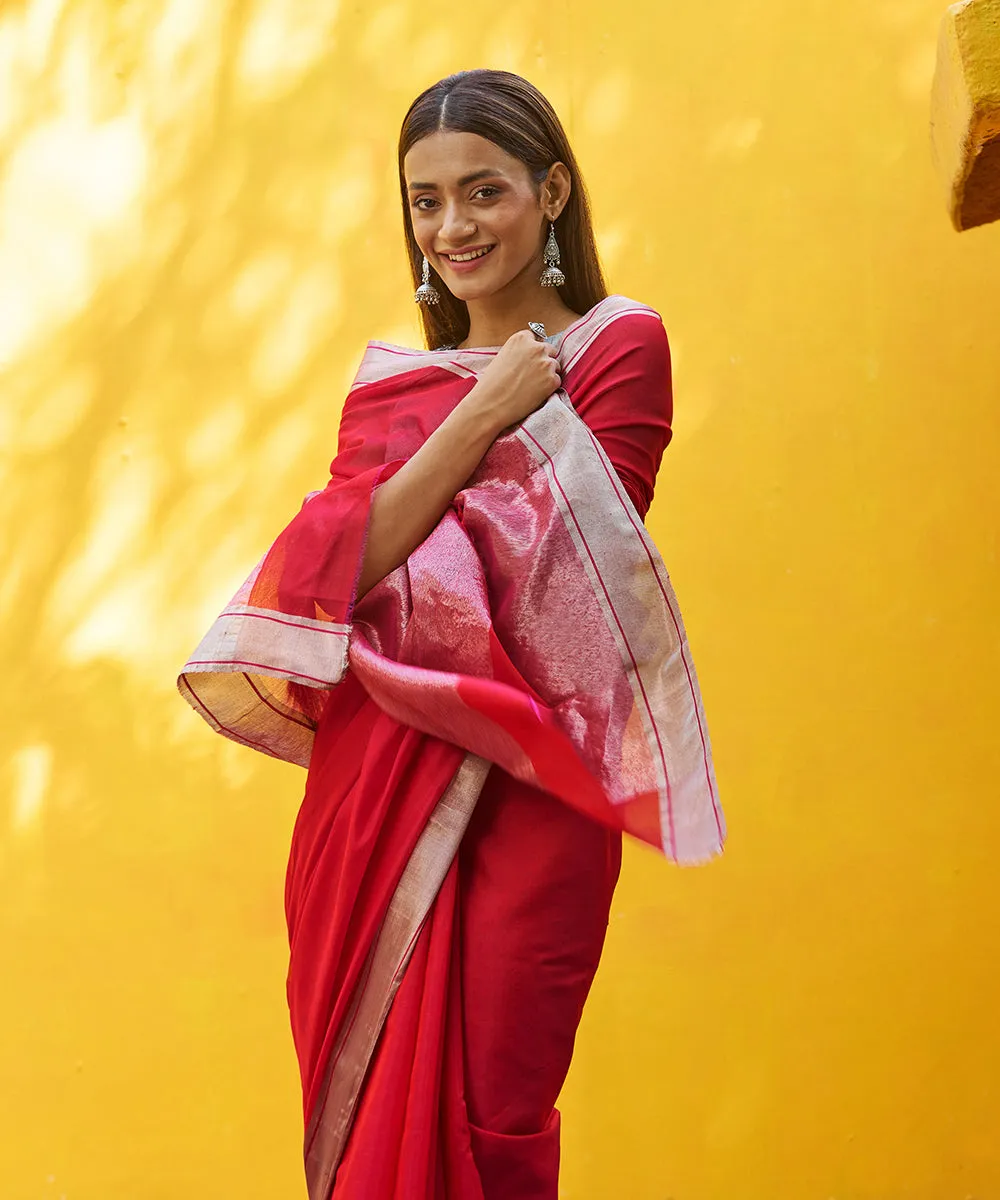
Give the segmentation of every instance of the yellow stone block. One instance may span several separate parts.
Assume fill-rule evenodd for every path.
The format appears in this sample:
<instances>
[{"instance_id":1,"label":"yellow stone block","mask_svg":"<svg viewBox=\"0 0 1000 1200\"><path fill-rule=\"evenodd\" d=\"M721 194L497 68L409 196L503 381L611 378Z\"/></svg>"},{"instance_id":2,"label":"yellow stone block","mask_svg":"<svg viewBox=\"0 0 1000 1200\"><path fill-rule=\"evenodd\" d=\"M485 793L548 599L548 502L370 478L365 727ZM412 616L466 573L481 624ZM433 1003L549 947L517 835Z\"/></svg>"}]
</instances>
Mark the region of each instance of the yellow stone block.
<instances>
[{"instance_id":1,"label":"yellow stone block","mask_svg":"<svg viewBox=\"0 0 1000 1200\"><path fill-rule=\"evenodd\" d=\"M932 98L932 139L936 162L948 190L949 211L956 230L963 230L1000 219L1000 0L964 0L949 7L942 22Z\"/></svg>"}]
</instances>

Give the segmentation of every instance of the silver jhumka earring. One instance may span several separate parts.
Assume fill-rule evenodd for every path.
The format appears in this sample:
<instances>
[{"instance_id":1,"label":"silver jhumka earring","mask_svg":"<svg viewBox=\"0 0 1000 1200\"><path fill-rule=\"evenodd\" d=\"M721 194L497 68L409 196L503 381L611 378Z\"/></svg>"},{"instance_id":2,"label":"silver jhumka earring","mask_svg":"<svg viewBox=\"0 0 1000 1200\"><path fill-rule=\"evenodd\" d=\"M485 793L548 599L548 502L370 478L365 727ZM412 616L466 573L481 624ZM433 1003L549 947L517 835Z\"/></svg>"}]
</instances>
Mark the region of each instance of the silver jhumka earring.
<instances>
[{"instance_id":1,"label":"silver jhumka earring","mask_svg":"<svg viewBox=\"0 0 1000 1200\"><path fill-rule=\"evenodd\" d=\"M430 281L430 269L428 259L424 255L422 270L422 282L415 292L414 299L417 304L435 305L439 303L441 298L440 293Z\"/></svg>"},{"instance_id":2,"label":"silver jhumka earring","mask_svg":"<svg viewBox=\"0 0 1000 1200\"><path fill-rule=\"evenodd\" d=\"M560 287L566 282L566 275L559 269L560 257L560 252L555 236L554 223L550 222L550 230L543 254L545 266L540 278L541 286L546 287Z\"/></svg>"}]
</instances>

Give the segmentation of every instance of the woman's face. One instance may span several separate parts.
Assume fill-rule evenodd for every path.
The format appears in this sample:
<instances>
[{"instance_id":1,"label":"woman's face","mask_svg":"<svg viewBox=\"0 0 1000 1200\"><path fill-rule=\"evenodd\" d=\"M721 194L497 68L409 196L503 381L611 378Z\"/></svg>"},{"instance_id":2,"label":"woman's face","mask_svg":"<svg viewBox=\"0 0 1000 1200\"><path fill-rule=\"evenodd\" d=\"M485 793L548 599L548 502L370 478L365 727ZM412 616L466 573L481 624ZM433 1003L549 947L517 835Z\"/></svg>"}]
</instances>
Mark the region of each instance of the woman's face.
<instances>
[{"instance_id":1,"label":"woman's face","mask_svg":"<svg viewBox=\"0 0 1000 1200\"><path fill-rule=\"evenodd\" d=\"M416 142L405 155L404 170L413 229L417 244L451 292L466 303L493 295L540 266L546 226L546 189L536 193L527 166L487 139L468 132L438 131Z\"/></svg>"}]
</instances>

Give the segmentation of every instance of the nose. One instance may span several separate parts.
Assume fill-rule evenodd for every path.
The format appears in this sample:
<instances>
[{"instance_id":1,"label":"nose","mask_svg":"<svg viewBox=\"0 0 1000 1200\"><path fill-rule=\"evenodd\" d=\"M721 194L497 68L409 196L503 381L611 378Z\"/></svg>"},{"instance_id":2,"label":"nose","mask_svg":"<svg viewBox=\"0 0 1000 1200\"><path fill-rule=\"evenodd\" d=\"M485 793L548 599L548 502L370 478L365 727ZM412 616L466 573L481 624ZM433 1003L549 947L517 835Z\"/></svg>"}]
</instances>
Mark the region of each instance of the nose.
<instances>
[{"instance_id":1,"label":"nose","mask_svg":"<svg viewBox=\"0 0 1000 1200\"><path fill-rule=\"evenodd\" d=\"M475 230L475 224L468 217L461 205L447 204L444 208L439 232L442 240L447 243L453 245L459 244L470 236Z\"/></svg>"}]
</instances>

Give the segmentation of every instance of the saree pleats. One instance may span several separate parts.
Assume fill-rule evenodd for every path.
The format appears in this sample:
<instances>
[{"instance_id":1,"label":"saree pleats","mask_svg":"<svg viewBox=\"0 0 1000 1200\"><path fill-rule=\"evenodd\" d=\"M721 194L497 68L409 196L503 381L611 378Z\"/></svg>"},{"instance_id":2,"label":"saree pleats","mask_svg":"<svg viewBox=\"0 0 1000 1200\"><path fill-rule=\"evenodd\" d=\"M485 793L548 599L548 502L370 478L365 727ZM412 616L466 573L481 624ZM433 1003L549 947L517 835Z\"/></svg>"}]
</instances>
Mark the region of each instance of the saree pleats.
<instances>
[{"instance_id":1,"label":"saree pleats","mask_svg":"<svg viewBox=\"0 0 1000 1200\"><path fill-rule=\"evenodd\" d=\"M321 722L314 747L313 766L294 831L287 874L286 907L290 938L290 965L287 990L296 1048L302 1068L306 1122L316 1110L323 1080L312 1064L328 1063L339 1032L347 1022L394 891L427 822L463 759L463 752L449 743L433 741L383 715L349 675L342 686L353 693L346 721L339 705L335 721Z\"/></svg>"}]
</instances>

